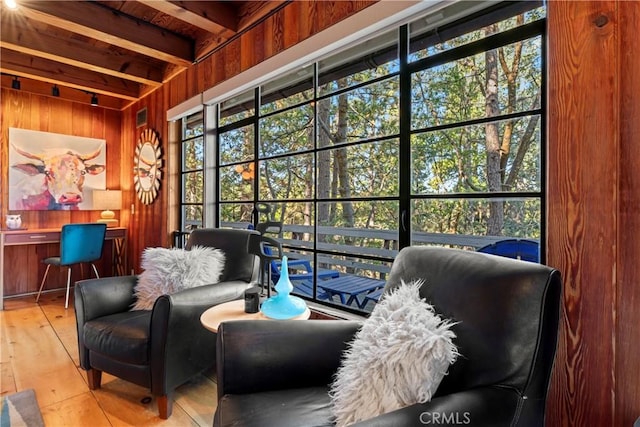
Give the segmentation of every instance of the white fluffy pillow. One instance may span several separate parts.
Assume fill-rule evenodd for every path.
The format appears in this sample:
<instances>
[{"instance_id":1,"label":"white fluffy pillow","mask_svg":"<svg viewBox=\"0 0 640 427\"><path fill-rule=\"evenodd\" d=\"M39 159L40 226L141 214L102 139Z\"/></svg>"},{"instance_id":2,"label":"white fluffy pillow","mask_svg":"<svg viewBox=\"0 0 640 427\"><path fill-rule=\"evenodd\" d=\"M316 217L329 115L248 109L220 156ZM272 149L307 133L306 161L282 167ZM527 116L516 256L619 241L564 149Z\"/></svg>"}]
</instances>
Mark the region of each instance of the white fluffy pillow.
<instances>
[{"instance_id":1,"label":"white fluffy pillow","mask_svg":"<svg viewBox=\"0 0 640 427\"><path fill-rule=\"evenodd\" d=\"M189 251L176 248L146 248L143 252L141 260L141 266L144 270L139 276L134 292L137 299L131 310L151 310L157 298L162 295L174 293L186 289L218 282L223 271L225 258L221 250L209 247L193 246Z\"/></svg>"},{"instance_id":2,"label":"white fluffy pillow","mask_svg":"<svg viewBox=\"0 0 640 427\"><path fill-rule=\"evenodd\" d=\"M450 329L452 323L435 315L433 307L420 298L419 291L422 282L402 284L378 303L349 346L331 388L332 404L337 426L345 426L410 405L429 401L446 373L450 364L454 362L458 354L456 346L451 342L456 335Z\"/></svg>"}]
</instances>

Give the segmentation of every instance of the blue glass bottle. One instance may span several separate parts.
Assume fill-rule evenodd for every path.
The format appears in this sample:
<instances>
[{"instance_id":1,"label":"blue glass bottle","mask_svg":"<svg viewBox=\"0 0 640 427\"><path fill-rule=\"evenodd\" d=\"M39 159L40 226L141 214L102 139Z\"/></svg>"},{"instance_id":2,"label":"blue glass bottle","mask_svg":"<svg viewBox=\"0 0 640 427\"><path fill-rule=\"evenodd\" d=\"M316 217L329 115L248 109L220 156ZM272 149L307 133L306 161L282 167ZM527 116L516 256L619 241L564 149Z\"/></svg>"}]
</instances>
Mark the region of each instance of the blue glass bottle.
<instances>
[{"instance_id":1,"label":"blue glass bottle","mask_svg":"<svg viewBox=\"0 0 640 427\"><path fill-rule=\"evenodd\" d=\"M294 318L304 313L307 308L305 301L298 297L290 295L293 287L289 278L287 257L285 255L282 260L280 277L275 287L277 294L269 298L262 303L261 310L264 315L269 318L282 320Z\"/></svg>"}]
</instances>

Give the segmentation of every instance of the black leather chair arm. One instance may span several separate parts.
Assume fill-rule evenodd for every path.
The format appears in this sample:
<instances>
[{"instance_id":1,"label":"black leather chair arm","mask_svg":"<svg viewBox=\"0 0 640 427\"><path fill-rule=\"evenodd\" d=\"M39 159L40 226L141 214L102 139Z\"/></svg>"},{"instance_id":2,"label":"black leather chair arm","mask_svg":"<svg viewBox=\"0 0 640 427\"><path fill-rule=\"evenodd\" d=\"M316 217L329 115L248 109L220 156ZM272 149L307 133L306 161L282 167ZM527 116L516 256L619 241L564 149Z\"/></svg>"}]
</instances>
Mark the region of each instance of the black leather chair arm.
<instances>
[{"instance_id":1,"label":"black leather chair arm","mask_svg":"<svg viewBox=\"0 0 640 427\"><path fill-rule=\"evenodd\" d=\"M414 425L426 425L449 426L470 425L475 427L490 426L494 427L515 425L519 414L513 410L520 406L518 400L522 399L516 390L504 387L488 386L437 397L423 404L417 404L381 415L377 417L354 424L354 427L404 427ZM539 420L519 420L520 425L530 425L535 426L544 424Z\"/></svg>"},{"instance_id":2,"label":"black leather chair arm","mask_svg":"<svg viewBox=\"0 0 640 427\"><path fill-rule=\"evenodd\" d=\"M278 321L245 320L222 323L218 329L217 363L218 397L228 394L240 394L271 390L316 386L325 386L331 382L333 375L339 366L342 355L348 342L352 340L361 323L354 321L315 320L305 321Z\"/></svg>"},{"instance_id":3,"label":"black leather chair arm","mask_svg":"<svg viewBox=\"0 0 640 427\"><path fill-rule=\"evenodd\" d=\"M74 290L76 316L80 316L82 323L89 321L96 318L129 310L135 301L134 294L134 287L137 282L137 276L118 276L114 277L109 277L84 280L76 283Z\"/></svg>"},{"instance_id":4,"label":"black leather chair arm","mask_svg":"<svg viewBox=\"0 0 640 427\"><path fill-rule=\"evenodd\" d=\"M84 369L90 369L88 349L85 347L82 333L85 323L96 318L129 310L134 301L133 290L137 280L137 276L119 276L85 280L76 282L74 289L76 325L77 329L80 366Z\"/></svg>"},{"instance_id":5,"label":"black leather chair arm","mask_svg":"<svg viewBox=\"0 0 640 427\"><path fill-rule=\"evenodd\" d=\"M152 378L164 380L152 382L152 392L157 395L166 394L180 385L187 379L215 365L216 338L214 333L204 328L200 321L201 314L212 306L243 297L245 289L252 284L240 281L202 286L184 290L171 295L164 295L157 299L153 309L151 321L151 360Z\"/></svg>"}]
</instances>

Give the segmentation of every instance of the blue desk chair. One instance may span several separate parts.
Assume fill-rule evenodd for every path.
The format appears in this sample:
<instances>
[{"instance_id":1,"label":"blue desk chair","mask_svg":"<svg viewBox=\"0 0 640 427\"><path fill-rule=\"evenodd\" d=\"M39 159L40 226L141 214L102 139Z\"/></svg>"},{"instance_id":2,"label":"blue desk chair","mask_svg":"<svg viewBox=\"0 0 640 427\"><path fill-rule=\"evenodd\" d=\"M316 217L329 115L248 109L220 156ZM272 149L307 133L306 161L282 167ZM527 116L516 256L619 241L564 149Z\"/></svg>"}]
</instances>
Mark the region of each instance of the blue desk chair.
<instances>
[{"instance_id":1,"label":"blue desk chair","mask_svg":"<svg viewBox=\"0 0 640 427\"><path fill-rule=\"evenodd\" d=\"M518 259L539 263L539 243L533 240L521 239L506 239L492 244L487 245L477 250L479 252L497 255L509 258Z\"/></svg>"},{"instance_id":2,"label":"blue desk chair","mask_svg":"<svg viewBox=\"0 0 640 427\"><path fill-rule=\"evenodd\" d=\"M52 265L68 267L65 306L66 310L68 307L69 293L71 277L71 265L87 262L91 263L94 272L97 278L99 278L94 262L102 257L104 243L106 232L106 224L102 223L78 223L76 224L67 224L62 227L60 242L60 256L56 257L50 257L43 260L47 267L37 295L36 302L38 302L45 283L49 270Z\"/></svg>"}]
</instances>

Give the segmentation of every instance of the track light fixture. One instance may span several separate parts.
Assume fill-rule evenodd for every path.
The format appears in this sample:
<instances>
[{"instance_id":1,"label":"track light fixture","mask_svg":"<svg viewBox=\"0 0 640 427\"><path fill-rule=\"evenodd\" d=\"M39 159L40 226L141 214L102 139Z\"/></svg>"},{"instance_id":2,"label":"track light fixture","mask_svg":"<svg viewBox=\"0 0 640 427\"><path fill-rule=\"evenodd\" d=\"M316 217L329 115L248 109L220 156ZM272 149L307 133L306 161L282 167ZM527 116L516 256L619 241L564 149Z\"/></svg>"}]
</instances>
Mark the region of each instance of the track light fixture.
<instances>
[{"instance_id":1,"label":"track light fixture","mask_svg":"<svg viewBox=\"0 0 640 427\"><path fill-rule=\"evenodd\" d=\"M96 93L80 89L76 89L86 94L91 96L90 105L93 106L97 106L99 105L99 101Z\"/></svg>"},{"instance_id":2,"label":"track light fixture","mask_svg":"<svg viewBox=\"0 0 640 427\"><path fill-rule=\"evenodd\" d=\"M17 76L14 76L14 80L12 82L12 86L11 84L12 89L19 90L21 89L21 85L20 81L19 81Z\"/></svg>"},{"instance_id":3,"label":"track light fixture","mask_svg":"<svg viewBox=\"0 0 640 427\"><path fill-rule=\"evenodd\" d=\"M60 95L60 91L56 84L52 87L52 96L57 97L61 96Z\"/></svg>"}]
</instances>

